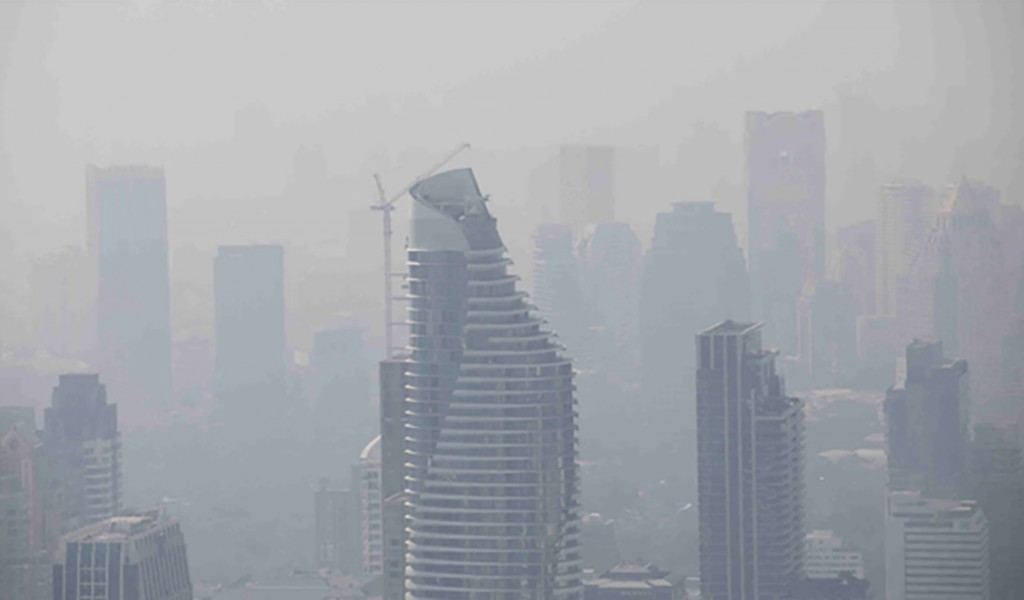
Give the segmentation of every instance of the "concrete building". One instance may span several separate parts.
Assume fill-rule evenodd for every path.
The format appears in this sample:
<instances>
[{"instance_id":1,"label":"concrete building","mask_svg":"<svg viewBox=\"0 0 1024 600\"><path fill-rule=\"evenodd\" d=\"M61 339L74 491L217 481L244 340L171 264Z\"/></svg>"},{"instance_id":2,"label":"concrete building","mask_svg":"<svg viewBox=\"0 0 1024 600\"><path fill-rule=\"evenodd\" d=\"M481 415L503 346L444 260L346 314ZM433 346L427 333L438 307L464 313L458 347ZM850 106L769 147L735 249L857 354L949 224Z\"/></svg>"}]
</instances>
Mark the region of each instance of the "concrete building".
<instances>
[{"instance_id":1,"label":"concrete building","mask_svg":"<svg viewBox=\"0 0 1024 600\"><path fill-rule=\"evenodd\" d=\"M820 110L799 113L789 112L768 113L750 111L746 116L746 136L748 215L748 253L754 304L754 317L766 321L765 336L787 356L796 352L796 299L806 282L825 280L825 144L824 115Z\"/></svg>"},{"instance_id":2,"label":"concrete building","mask_svg":"<svg viewBox=\"0 0 1024 600\"><path fill-rule=\"evenodd\" d=\"M841 538L836 537L832 531L814 530L805 537L805 576L809 579L832 579L837 578L844 573L848 573L859 579L864 579L864 564L862 552L845 549Z\"/></svg>"},{"instance_id":3,"label":"concrete building","mask_svg":"<svg viewBox=\"0 0 1024 600\"><path fill-rule=\"evenodd\" d=\"M61 532L67 532L119 514L122 506L122 464L120 434L118 428L118 406L107 401L107 391L96 374L67 374L59 376L59 384L53 390L51 406L45 409L43 438L47 452L51 454L61 485Z\"/></svg>"},{"instance_id":4,"label":"concrete building","mask_svg":"<svg viewBox=\"0 0 1024 600\"><path fill-rule=\"evenodd\" d=\"M384 600L404 600L405 594L404 580L406 543L405 524L406 513L405 506L407 498L404 492L404 462L405 444L404 440L405 378L406 362L404 358L381 361L379 370L380 416L381 496L383 500L382 516L383 588Z\"/></svg>"},{"instance_id":5,"label":"concrete building","mask_svg":"<svg viewBox=\"0 0 1024 600\"><path fill-rule=\"evenodd\" d=\"M900 280L910 274L917 258L924 249L927 237L933 228L936 217L936 209L933 189L917 182L891 182L881 187L878 198L876 226L875 272L876 312L881 315L896 315L902 311L898 307Z\"/></svg>"},{"instance_id":6,"label":"concrete building","mask_svg":"<svg viewBox=\"0 0 1024 600\"><path fill-rule=\"evenodd\" d=\"M413 215L408 249L410 310L410 356L406 378L406 493L408 497L406 598L582 598L579 547L579 484L572 363L561 354L517 287L499 232L471 170L461 169L436 174L411 188Z\"/></svg>"},{"instance_id":7,"label":"concrete building","mask_svg":"<svg viewBox=\"0 0 1024 600\"><path fill-rule=\"evenodd\" d=\"M99 368L117 397L130 400L123 408L131 421L149 418L172 401L170 301L166 200L166 181L162 168L152 167L121 166L104 169L89 164L87 168L87 234L89 255L96 261L97 285L96 304Z\"/></svg>"},{"instance_id":8,"label":"concrete building","mask_svg":"<svg viewBox=\"0 0 1024 600\"><path fill-rule=\"evenodd\" d=\"M877 295L876 290L876 243L877 237L875 220L868 220L840 229L837 236L839 258L838 263L838 281L846 286L852 294L857 317L876 314Z\"/></svg>"},{"instance_id":9,"label":"concrete building","mask_svg":"<svg viewBox=\"0 0 1024 600\"><path fill-rule=\"evenodd\" d=\"M56 548L60 525L58 499L55 477L40 440L36 434L34 412L31 407L0 407L0 600L28 600L50 596L50 555Z\"/></svg>"},{"instance_id":10,"label":"concrete building","mask_svg":"<svg viewBox=\"0 0 1024 600\"><path fill-rule=\"evenodd\" d=\"M53 568L53 600L192 600L193 592L189 574L184 537L176 520L163 515L159 509L131 512L101 521L68 534L61 540Z\"/></svg>"},{"instance_id":11,"label":"concrete building","mask_svg":"<svg viewBox=\"0 0 1024 600\"><path fill-rule=\"evenodd\" d=\"M896 491L888 494L885 526L886 568L886 600L989 600L989 534L987 521L980 508L970 501L930 499L917 492Z\"/></svg>"},{"instance_id":12,"label":"concrete building","mask_svg":"<svg viewBox=\"0 0 1024 600\"><path fill-rule=\"evenodd\" d=\"M936 340L915 340L906 350L906 381L887 390L884 410L887 422L889 488L897 490L923 490L928 494L955 495L963 484L969 414L968 393L968 364L962 360L951 360L944 357L942 343Z\"/></svg>"},{"instance_id":13,"label":"concrete building","mask_svg":"<svg viewBox=\"0 0 1024 600\"><path fill-rule=\"evenodd\" d=\"M581 276L582 269L576 254L572 227L565 224L543 224L538 227L534 242L533 266L534 274L534 292L532 297L540 317L546 321L558 335L558 339L578 360L580 352L585 351L587 344L587 330L590 321L583 292Z\"/></svg>"},{"instance_id":14,"label":"concrete building","mask_svg":"<svg viewBox=\"0 0 1024 600\"><path fill-rule=\"evenodd\" d=\"M686 597L682 578L673 576L651 564L637 564L621 563L604 572L599 577L584 581L584 600L681 600Z\"/></svg>"},{"instance_id":15,"label":"concrete building","mask_svg":"<svg viewBox=\"0 0 1024 600\"><path fill-rule=\"evenodd\" d=\"M283 247L275 245L256 245L252 246L219 246L214 269L215 304L216 362L215 390L219 401L253 410L260 406L278 406L285 397L287 372L284 303Z\"/></svg>"},{"instance_id":16,"label":"concrete building","mask_svg":"<svg viewBox=\"0 0 1024 600\"><path fill-rule=\"evenodd\" d=\"M353 484L358 485L360 513L360 534L362 549L362 573L370 575L381 575L383 571L383 501L381 490L381 436L378 435L365 446L359 458L359 463L354 471Z\"/></svg>"},{"instance_id":17,"label":"concrete building","mask_svg":"<svg viewBox=\"0 0 1024 600\"><path fill-rule=\"evenodd\" d=\"M640 314L643 398L645 419L651 426L690 431L694 409L694 374L698 359L690 345L681 343L708 324L726 319L745 319L750 313L749 281L730 215L715 210L713 203L676 203L671 212L658 214L654 237L644 260Z\"/></svg>"},{"instance_id":18,"label":"concrete building","mask_svg":"<svg viewBox=\"0 0 1024 600\"><path fill-rule=\"evenodd\" d=\"M700 579L702 598L713 600L756 600L783 597L803 576L804 522L803 401L785 395L784 380L775 372L776 351L762 349L761 325L725 321L697 335L698 368L697 383L698 481Z\"/></svg>"},{"instance_id":19,"label":"concrete building","mask_svg":"<svg viewBox=\"0 0 1024 600\"><path fill-rule=\"evenodd\" d=\"M347 489L332 489L327 480L321 480L314 494L315 561L318 568L327 568L346 573L357 573L362 567L361 543L361 533L357 532L359 520L359 504L356 499L356 494Z\"/></svg>"},{"instance_id":20,"label":"concrete building","mask_svg":"<svg viewBox=\"0 0 1024 600\"><path fill-rule=\"evenodd\" d=\"M609 146L577 145L568 145L560 147L560 209L559 220L580 229L588 225L613 222L615 218L614 205L614 149Z\"/></svg>"},{"instance_id":21,"label":"concrete building","mask_svg":"<svg viewBox=\"0 0 1024 600\"><path fill-rule=\"evenodd\" d=\"M797 316L798 353L796 357L797 373L787 371L790 381L801 388L822 387L843 387L857 362L857 317L851 289L841 282L824 281L806 284L798 300Z\"/></svg>"}]
</instances>

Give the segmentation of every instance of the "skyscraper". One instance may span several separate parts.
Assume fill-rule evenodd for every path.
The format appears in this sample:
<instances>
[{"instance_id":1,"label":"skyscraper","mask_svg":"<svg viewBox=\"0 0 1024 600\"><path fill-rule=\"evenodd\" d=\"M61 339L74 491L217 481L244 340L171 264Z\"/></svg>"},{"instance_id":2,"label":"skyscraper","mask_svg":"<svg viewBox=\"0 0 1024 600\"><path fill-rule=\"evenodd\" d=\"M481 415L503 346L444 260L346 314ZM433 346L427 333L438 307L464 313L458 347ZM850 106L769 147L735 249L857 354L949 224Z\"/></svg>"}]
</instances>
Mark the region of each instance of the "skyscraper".
<instances>
[{"instance_id":1,"label":"skyscraper","mask_svg":"<svg viewBox=\"0 0 1024 600\"><path fill-rule=\"evenodd\" d=\"M54 388L51 405L44 412L44 444L51 455L61 483L62 509L62 533L117 515L122 505L121 451L117 406L107 402L107 393L97 374L66 374L59 377L59 385Z\"/></svg>"},{"instance_id":2,"label":"skyscraper","mask_svg":"<svg viewBox=\"0 0 1024 600\"><path fill-rule=\"evenodd\" d=\"M405 382L406 363L404 359L387 359L380 363L380 422L381 440L380 445L382 516L382 533L384 588L383 592L384 600L405 600L405 548L406 544L405 525L404 462L405 443L404 438Z\"/></svg>"},{"instance_id":3,"label":"skyscraper","mask_svg":"<svg viewBox=\"0 0 1024 600\"><path fill-rule=\"evenodd\" d=\"M888 450L889 488L897 490L922 490L931 495L956 495L963 482L968 420L968 366L965 360L950 360L944 357L942 342L935 340L915 340L906 350L907 375L905 383L892 387L887 391L884 409L888 426Z\"/></svg>"},{"instance_id":4,"label":"skyscraper","mask_svg":"<svg viewBox=\"0 0 1024 600\"><path fill-rule=\"evenodd\" d=\"M882 315L896 315L900 311L897 305L900 280L909 275L919 254L923 251L926 240L934 225L936 210L933 191L928 186L913 182L893 182L882 186L879 193L876 226L876 271L876 313Z\"/></svg>"},{"instance_id":5,"label":"skyscraper","mask_svg":"<svg viewBox=\"0 0 1024 600\"><path fill-rule=\"evenodd\" d=\"M362 551L362 572L371 575L379 575L383 573L383 498L381 490L381 436L377 435L366 445L360 455L358 465L353 470L353 486L359 490L360 519L360 532Z\"/></svg>"},{"instance_id":6,"label":"skyscraper","mask_svg":"<svg viewBox=\"0 0 1024 600\"><path fill-rule=\"evenodd\" d=\"M413 217L408 251L411 331L407 383L405 488L408 495L407 596L411 598L580 599L579 490L571 361L562 357L518 290L497 226L469 168L434 175L412 187Z\"/></svg>"},{"instance_id":7,"label":"skyscraper","mask_svg":"<svg viewBox=\"0 0 1024 600\"><path fill-rule=\"evenodd\" d=\"M614 149L609 146L577 145L569 145L560 147L561 195L559 221L578 227L614 221Z\"/></svg>"},{"instance_id":8,"label":"skyscraper","mask_svg":"<svg viewBox=\"0 0 1024 600\"><path fill-rule=\"evenodd\" d=\"M317 567L337 569L342 572L355 573L361 565L361 557L358 541L362 535L356 532L358 522L356 494L349 490L331 488L327 480L320 480L318 488L314 491L315 557Z\"/></svg>"},{"instance_id":9,"label":"skyscraper","mask_svg":"<svg viewBox=\"0 0 1024 600\"><path fill-rule=\"evenodd\" d=\"M87 170L88 252L96 261L98 287L96 298L98 349L98 365L117 396L126 400L124 409L132 421L138 416L148 416L172 400L171 349L168 250L166 203L166 181L162 168L121 166L104 169L89 164Z\"/></svg>"},{"instance_id":10,"label":"skyscraper","mask_svg":"<svg viewBox=\"0 0 1024 600\"><path fill-rule=\"evenodd\" d=\"M215 262L216 389L221 401L246 405L282 402L286 387L286 352L284 312L283 247L274 245L255 245L251 246L220 246Z\"/></svg>"},{"instance_id":11,"label":"skyscraper","mask_svg":"<svg viewBox=\"0 0 1024 600\"><path fill-rule=\"evenodd\" d=\"M749 282L730 214L716 211L713 203L676 203L671 212L658 214L654 237L645 258L642 282L640 322L641 331L642 383L648 422L679 430L693 430L694 398L694 376L698 359L691 345L679 343L710 323L728 319L743 319L749 316L750 306Z\"/></svg>"},{"instance_id":12,"label":"skyscraper","mask_svg":"<svg viewBox=\"0 0 1024 600\"><path fill-rule=\"evenodd\" d=\"M840 229L838 233L839 256L839 281L846 285L852 292L857 317L876 314L876 221L868 220Z\"/></svg>"},{"instance_id":13,"label":"skyscraper","mask_svg":"<svg viewBox=\"0 0 1024 600\"><path fill-rule=\"evenodd\" d=\"M698 368L697 380L699 551L702 597L708 600L763 600L784 597L803 574L804 518L803 401L785 395L784 382L775 371L776 351L762 349L761 324L748 324L725 321L697 335Z\"/></svg>"},{"instance_id":14,"label":"skyscraper","mask_svg":"<svg viewBox=\"0 0 1024 600\"><path fill-rule=\"evenodd\" d=\"M582 269L575 252L573 231L571 226L566 224L542 224L538 227L534 242L534 291L533 298L536 303L539 316L546 320L558 336L559 340L579 360L579 353L584 350L589 319L585 307L581 276Z\"/></svg>"},{"instance_id":15,"label":"skyscraper","mask_svg":"<svg viewBox=\"0 0 1024 600\"><path fill-rule=\"evenodd\" d=\"M749 243L747 248L751 275L755 317L767 320L765 335L787 355L796 351L796 300L804 284L809 281L823 281L825 273L825 146L824 117L820 110L799 113L785 112L772 113L750 112L746 114L746 136Z\"/></svg>"},{"instance_id":16,"label":"skyscraper","mask_svg":"<svg viewBox=\"0 0 1024 600\"><path fill-rule=\"evenodd\" d=\"M888 494L885 527L886 583L885 597L889 600L989 600L989 534L987 521L981 509L972 501L926 498L918 492L896 491Z\"/></svg>"},{"instance_id":17,"label":"skyscraper","mask_svg":"<svg viewBox=\"0 0 1024 600\"><path fill-rule=\"evenodd\" d=\"M192 586L189 574L184 537L176 520L163 515L159 509L132 512L103 520L68 534L61 541L53 569L53 600L117 600L134 598L148 600L192 600Z\"/></svg>"}]
</instances>

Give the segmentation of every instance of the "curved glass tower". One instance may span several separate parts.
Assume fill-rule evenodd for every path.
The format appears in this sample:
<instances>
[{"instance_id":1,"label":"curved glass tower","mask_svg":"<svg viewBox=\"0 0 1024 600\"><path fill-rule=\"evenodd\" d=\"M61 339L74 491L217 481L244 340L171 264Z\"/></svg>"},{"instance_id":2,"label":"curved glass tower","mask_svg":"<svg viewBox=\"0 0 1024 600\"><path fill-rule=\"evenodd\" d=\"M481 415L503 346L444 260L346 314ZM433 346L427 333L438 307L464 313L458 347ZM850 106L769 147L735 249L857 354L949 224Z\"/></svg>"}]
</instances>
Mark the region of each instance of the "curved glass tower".
<instances>
[{"instance_id":1,"label":"curved glass tower","mask_svg":"<svg viewBox=\"0 0 1024 600\"><path fill-rule=\"evenodd\" d=\"M407 598L456 600L581 599L578 524L579 491L572 364L562 356L516 285L517 277L508 273L510 260L471 170L463 169L438 174L412 187L413 217L408 252L410 296L410 352L407 375L405 487L408 497Z\"/></svg>"}]
</instances>

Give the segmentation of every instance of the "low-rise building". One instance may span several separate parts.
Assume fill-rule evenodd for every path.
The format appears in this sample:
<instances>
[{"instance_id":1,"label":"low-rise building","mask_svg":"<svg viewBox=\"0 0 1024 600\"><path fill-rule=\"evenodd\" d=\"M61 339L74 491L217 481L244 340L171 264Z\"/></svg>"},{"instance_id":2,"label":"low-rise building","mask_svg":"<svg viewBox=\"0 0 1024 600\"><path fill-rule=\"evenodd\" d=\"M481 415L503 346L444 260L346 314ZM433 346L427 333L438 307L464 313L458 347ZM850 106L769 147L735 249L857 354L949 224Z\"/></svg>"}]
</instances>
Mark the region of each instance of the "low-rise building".
<instances>
[{"instance_id":1,"label":"low-rise building","mask_svg":"<svg viewBox=\"0 0 1024 600\"><path fill-rule=\"evenodd\" d=\"M844 548L841 538L835 536L832 531L816 530L805 536L805 576L809 579L833 579L844 573L848 573L859 579L864 579L864 563L862 553Z\"/></svg>"},{"instance_id":2,"label":"low-rise building","mask_svg":"<svg viewBox=\"0 0 1024 600\"><path fill-rule=\"evenodd\" d=\"M596 578L584 581L584 600L677 600L685 597L685 588L683 578L673 576L667 571L662 570L651 564L640 564L622 563L606 571Z\"/></svg>"}]
</instances>

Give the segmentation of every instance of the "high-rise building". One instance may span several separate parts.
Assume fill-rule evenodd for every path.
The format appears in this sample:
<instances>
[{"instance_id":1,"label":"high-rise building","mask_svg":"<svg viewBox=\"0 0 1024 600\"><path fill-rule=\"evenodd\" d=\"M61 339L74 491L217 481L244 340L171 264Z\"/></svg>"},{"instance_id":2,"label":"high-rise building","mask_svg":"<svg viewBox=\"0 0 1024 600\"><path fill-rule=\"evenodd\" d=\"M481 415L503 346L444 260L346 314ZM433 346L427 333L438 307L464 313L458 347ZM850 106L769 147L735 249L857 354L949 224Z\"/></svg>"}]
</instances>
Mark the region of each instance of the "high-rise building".
<instances>
[{"instance_id":1,"label":"high-rise building","mask_svg":"<svg viewBox=\"0 0 1024 600\"><path fill-rule=\"evenodd\" d=\"M842 387L846 382L846 377L855 365L857 354L857 317L851 288L840 282L824 281L806 284L799 298L797 314L798 351L797 358L800 367L796 373L789 372L791 382L796 381L794 374L801 374L798 387Z\"/></svg>"},{"instance_id":2,"label":"high-rise building","mask_svg":"<svg viewBox=\"0 0 1024 600\"><path fill-rule=\"evenodd\" d=\"M382 541L384 585L383 600L404 600L405 594L404 580L406 539L405 530L404 455L405 370L406 366L405 358L381 361L379 370L380 410L380 486L383 503L382 514Z\"/></svg>"},{"instance_id":3,"label":"high-rise building","mask_svg":"<svg viewBox=\"0 0 1024 600\"><path fill-rule=\"evenodd\" d=\"M697 335L698 368L697 383L699 542L701 597L710 600L758 600L783 597L803 576L804 522L803 401L785 395L784 380L775 372L776 351L762 349L761 325L725 321Z\"/></svg>"},{"instance_id":4,"label":"high-rise building","mask_svg":"<svg viewBox=\"0 0 1024 600\"><path fill-rule=\"evenodd\" d=\"M341 489L332 489L327 480L321 480L314 493L315 559L318 568L331 568L346 573L356 573L361 567L361 556L358 541L361 536L356 533L358 518L358 505L351 490Z\"/></svg>"},{"instance_id":5,"label":"high-rise building","mask_svg":"<svg viewBox=\"0 0 1024 600\"><path fill-rule=\"evenodd\" d=\"M680 343L708 324L726 319L744 319L750 315L749 281L730 215L715 210L713 203L676 203L671 212L658 214L653 240L644 262L640 311L642 385L647 423L669 427L672 431L693 430L694 398L694 375L697 363L696 354L690 345Z\"/></svg>"},{"instance_id":6,"label":"high-rise building","mask_svg":"<svg viewBox=\"0 0 1024 600\"><path fill-rule=\"evenodd\" d=\"M896 490L922 490L931 495L955 495L963 483L968 421L968 366L966 361L945 359L942 342L935 340L915 340L906 350L906 380L887 391L884 409L888 427L888 453L889 487Z\"/></svg>"},{"instance_id":7,"label":"high-rise building","mask_svg":"<svg viewBox=\"0 0 1024 600\"><path fill-rule=\"evenodd\" d=\"M118 428L118 406L107 401L107 391L96 374L67 374L59 376L59 384L53 390L51 406L44 413L44 445L52 458L61 483L62 533L117 515L122 505L122 468L120 434Z\"/></svg>"},{"instance_id":8,"label":"high-rise building","mask_svg":"<svg viewBox=\"0 0 1024 600\"><path fill-rule=\"evenodd\" d=\"M785 355L796 351L796 302L803 285L809 281L823 281L825 274L825 137L823 113L817 109L800 113L786 112L771 113L749 112L746 116L746 133L749 258L755 317L766 321L765 334L772 343L778 345Z\"/></svg>"},{"instance_id":9,"label":"high-rise building","mask_svg":"<svg viewBox=\"0 0 1024 600\"><path fill-rule=\"evenodd\" d=\"M615 221L614 206L614 149L609 146L577 145L568 145L560 147L560 170L561 176L560 221L577 227Z\"/></svg>"},{"instance_id":10,"label":"high-rise building","mask_svg":"<svg viewBox=\"0 0 1024 600\"><path fill-rule=\"evenodd\" d=\"M284 307L283 247L275 245L254 245L250 246L220 246L215 264L216 390L220 400L226 403L238 403L256 411L254 404L280 403L285 395L287 373Z\"/></svg>"},{"instance_id":11,"label":"high-rise building","mask_svg":"<svg viewBox=\"0 0 1024 600\"><path fill-rule=\"evenodd\" d=\"M875 266L876 313L882 315L895 315L905 312L898 306L900 281L911 274L917 258L923 250L928 236L934 225L936 210L933 190L929 187L916 182L892 182L881 187L877 205Z\"/></svg>"},{"instance_id":12,"label":"high-rise building","mask_svg":"<svg viewBox=\"0 0 1024 600\"><path fill-rule=\"evenodd\" d=\"M885 527L886 581L885 597L890 600L989 600L989 532L984 512L972 501L926 498L918 492L895 491L888 494Z\"/></svg>"},{"instance_id":13,"label":"high-rise building","mask_svg":"<svg viewBox=\"0 0 1024 600\"><path fill-rule=\"evenodd\" d=\"M809 579L835 579L844 573L848 573L859 579L864 579L864 563L862 553L844 547L842 539L834 535L833 531L815 530L808 534L805 539L805 576Z\"/></svg>"},{"instance_id":14,"label":"high-rise building","mask_svg":"<svg viewBox=\"0 0 1024 600\"><path fill-rule=\"evenodd\" d=\"M839 259L838 273L839 281L848 287L853 296L853 302L857 317L876 314L876 221L868 220L840 229L838 233Z\"/></svg>"},{"instance_id":15,"label":"high-rise building","mask_svg":"<svg viewBox=\"0 0 1024 600\"><path fill-rule=\"evenodd\" d=\"M59 516L53 475L39 439L36 434L34 412L31 407L0 407L0 600L27 600L49 596L50 576L50 553L55 550L58 536Z\"/></svg>"},{"instance_id":16,"label":"high-rise building","mask_svg":"<svg viewBox=\"0 0 1024 600\"><path fill-rule=\"evenodd\" d=\"M581 599L579 540L579 487L571 361L562 356L516 286L502 240L471 169L459 169L432 176L412 187L413 215L408 249L410 308L410 357L406 374L406 492L408 496L407 598Z\"/></svg>"},{"instance_id":17,"label":"high-rise building","mask_svg":"<svg viewBox=\"0 0 1024 600\"><path fill-rule=\"evenodd\" d=\"M589 319L586 311L581 278L581 265L576 255L572 227L565 224L543 224L538 227L534 242L534 290L533 299L536 303L539 316L545 320L557 334L559 340L577 359L586 346L586 336Z\"/></svg>"},{"instance_id":18,"label":"high-rise building","mask_svg":"<svg viewBox=\"0 0 1024 600\"><path fill-rule=\"evenodd\" d=\"M166 181L162 168L121 166L104 169L89 165L87 169L87 187L88 251L96 262L98 287L96 297L98 365L115 394L126 401L122 409L128 412L130 420L150 416L172 400L170 304L166 195Z\"/></svg>"},{"instance_id":19,"label":"high-rise building","mask_svg":"<svg viewBox=\"0 0 1024 600\"><path fill-rule=\"evenodd\" d=\"M380 575L383 571L383 497L381 491L381 436L377 435L366 445L360 455L358 464L353 471L353 485L358 486L360 510L360 532L362 551L362 573L370 575Z\"/></svg>"},{"instance_id":20,"label":"high-rise building","mask_svg":"<svg viewBox=\"0 0 1024 600\"><path fill-rule=\"evenodd\" d=\"M106 519L75 531L62 538L53 569L53 600L115 600L135 598L141 600L192 600L193 592L188 569L185 541L177 520L164 516L159 509L132 512Z\"/></svg>"}]
</instances>

